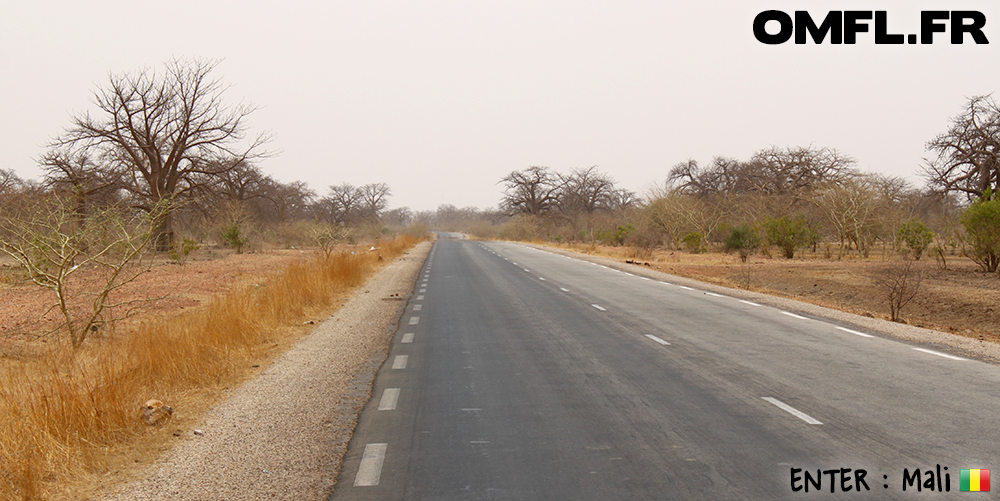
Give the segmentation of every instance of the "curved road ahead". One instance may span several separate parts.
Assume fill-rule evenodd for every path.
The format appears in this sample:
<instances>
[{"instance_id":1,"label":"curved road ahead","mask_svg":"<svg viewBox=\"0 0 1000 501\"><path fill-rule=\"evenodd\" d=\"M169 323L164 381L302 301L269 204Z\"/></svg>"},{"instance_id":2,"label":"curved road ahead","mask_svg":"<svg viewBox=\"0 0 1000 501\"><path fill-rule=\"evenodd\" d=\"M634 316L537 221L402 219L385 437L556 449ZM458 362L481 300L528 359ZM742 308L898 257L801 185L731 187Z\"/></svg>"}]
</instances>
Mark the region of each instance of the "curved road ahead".
<instances>
[{"instance_id":1,"label":"curved road ahead","mask_svg":"<svg viewBox=\"0 0 1000 501\"><path fill-rule=\"evenodd\" d=\"M999 397L1000 367L948 356L825 320L634 275L517 244L441 238L434 246L400 323L389 357L375 380L372 399L363 412L343 464L333 500L557 499L562 500L675 499L679 500L768 499L912 499L949 486L949 497L959 492L960 469L1000 467ZM819 473L820 488L792 492L792 467Z\"/></svg>"}]
</instances>

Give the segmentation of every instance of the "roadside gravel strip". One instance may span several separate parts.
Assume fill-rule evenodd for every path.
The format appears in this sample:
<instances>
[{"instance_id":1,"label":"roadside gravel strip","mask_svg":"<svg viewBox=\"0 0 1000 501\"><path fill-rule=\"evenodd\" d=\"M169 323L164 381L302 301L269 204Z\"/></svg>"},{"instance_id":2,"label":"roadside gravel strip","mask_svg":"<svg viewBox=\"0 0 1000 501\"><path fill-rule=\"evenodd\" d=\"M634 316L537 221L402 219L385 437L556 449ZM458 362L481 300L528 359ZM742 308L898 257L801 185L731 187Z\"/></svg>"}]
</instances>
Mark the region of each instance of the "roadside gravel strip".
<instances>
[{"instance_id":1,"label":"roadside gravel strip","mask_svg":"<svg viewBox=\"0 0 1000 501\"><path fill-rule=\"evenodd\" d=\"M538 250L566 256L603 265L618 270L681 286L686 286L708 293L714 293L820 319L824 319L870 334L886 336L907 342L918 343L932 350L961 357L972 358L1000 365L1000 344L969 338L948 333L845 312L792 299L743 290L729 288L657 271L643 266L624 263L619 260L583 254L535 244L522 244Z\"/></svg>"},{"instance_id":2,"label":"roadside gravel strip","mask_svg":"<svg viewBox=\"0 0 1000 501\"><path fill-rule=\"evenodd\" d=\"M201 426L202 435L192 435L150 468L144 478L103 499L107 501L124 500L324 500L330 495L359 413L369 399L374 375L386 357L396 325L432 244L426 241L381 270L341 308L254 379L233 390L232 395L209 412Z\"/></svg>"}]
</instances>

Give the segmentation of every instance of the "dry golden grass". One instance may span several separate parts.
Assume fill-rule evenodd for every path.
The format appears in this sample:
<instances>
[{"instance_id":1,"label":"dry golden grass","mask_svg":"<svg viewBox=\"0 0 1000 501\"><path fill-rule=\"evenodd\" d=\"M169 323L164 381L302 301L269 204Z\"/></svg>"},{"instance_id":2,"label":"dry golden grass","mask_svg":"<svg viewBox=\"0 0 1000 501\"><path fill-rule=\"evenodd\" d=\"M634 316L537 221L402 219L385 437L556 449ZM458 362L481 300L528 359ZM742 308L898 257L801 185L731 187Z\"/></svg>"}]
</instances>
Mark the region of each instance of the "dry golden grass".
<instances>
[{"instance_id":1,"label":"dry golden grass","mask_svg":"<svg viewBox=\"0 0 1000 501\"><path fill-rule=\"evenodd\" d=\"M112 476L128 475L131 464L147 462L167 447L175 428L196 423L199 415L229 387L252 375L255 366L263 363L307 331L301 321L319 313L328 314L334 305L375 272L383 264L376 253L344 253L293 265L263 286L251 286L217 298L203 307L169 318L148 320L132 327L122 328L111 338L95 340L76 352L66 346L54 347L44 356L18 361L5 361L0 374L0 499L77 499L87 497ZM176 408L174 419L161 426L151 428L139 419L141 404L154 397ZM386 263L415 245L417 240L407 236L378 244Z\"/></svg>"}]
</instances>

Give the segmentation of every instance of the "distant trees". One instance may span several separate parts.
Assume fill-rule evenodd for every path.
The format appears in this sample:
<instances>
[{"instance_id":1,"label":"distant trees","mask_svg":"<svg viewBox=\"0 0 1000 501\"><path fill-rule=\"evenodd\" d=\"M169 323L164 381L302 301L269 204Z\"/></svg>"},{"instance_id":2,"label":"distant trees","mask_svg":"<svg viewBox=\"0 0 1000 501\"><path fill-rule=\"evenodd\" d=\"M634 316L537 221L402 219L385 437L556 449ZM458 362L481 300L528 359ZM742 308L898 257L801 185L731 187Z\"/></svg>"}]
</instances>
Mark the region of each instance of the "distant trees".
<instances>
[{"instance_id":1,"label":"distant trees","mask_svg":"<svg viewBox=\"0 0 1000 501\"><path fill-rule=\"evenodd\" d=\"M94 100L98 112L95 116L87 112L74 117L71 125L52 145L54 151L48 158L73 160L90 158L108 177L118 177L122 186L134 199L134 205L148 211L162 202L194 190L212 178L266 153L261 149L268 139L267 134L260 134L245 143L248 127L247 118L255 109L247 105L228 106L221 100L226 87L209 76L217 63L213 61L176 59L167 63L162 74L149 69L110 76L107 87L95 91ZM170 212L158 220L155 242L157 250L168 250L173 240L172 218Z\"/></svg>"},{"instance_id":2,"label":"distant trees","mask_svg":"<svg viewBox=\"0 0 1000 501\"><path fill-rule=\"evenodd\" d=\"M937 156L928 163L925 172L931 186L944 191L962 192L971 200L980 199L989 191L993 197L1000 191L1000 109L990 95L971 97L963 112L954 118L948 130L927 143L927 148Z\"/></svg>"},{"instance_id":3,"label":"distant trees","mask_svg":"<svg viewBox=\"0 0 1000 501\"><path fill-rule=\"evenodd\" d=\"M522 171L513 171L499 181L504 184L504 196L500 203L501 210L511 215L519 214L540 215L551 211L558 206L564 183L562 177L553 172L549 168L540 166L532 166Z\"/></svg>"}]
</instances>

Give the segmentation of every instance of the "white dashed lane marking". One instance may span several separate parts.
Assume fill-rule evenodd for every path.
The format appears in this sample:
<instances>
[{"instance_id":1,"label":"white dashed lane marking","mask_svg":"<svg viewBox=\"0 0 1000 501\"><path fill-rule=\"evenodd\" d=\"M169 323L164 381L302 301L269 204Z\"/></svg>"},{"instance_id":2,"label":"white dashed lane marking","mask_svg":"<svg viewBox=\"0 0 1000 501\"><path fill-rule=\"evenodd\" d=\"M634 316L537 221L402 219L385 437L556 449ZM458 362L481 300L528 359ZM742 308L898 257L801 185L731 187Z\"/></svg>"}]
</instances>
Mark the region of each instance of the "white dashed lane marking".
<instances>
[{"instance_id":1,"label":"white dashed lane marking","mask_svg":"<svg viewBox=\"0 0 1000 501\"><path fill-rule=\"evenodd\" d=\"M560 287L560 290L564 292L569 292L569 290L564 288Z\"/></svg>"},{"instance_id":2,"label":"white dashed lane marking","mask_svg":"<svg viewBox=\"0 0 1000 501\"><path fill-rule=\"evenodd\" d=\"M591 306L599 310L600 311L606 311L606 309L596 304L592 304Z\"/></svg>"},{"instance_id":3,"label":"white dashed lane marking","mask_svg":"<svg viewBox=\"0 0 1000 501\"><path fill-rule=\"evenodd\" d=\"M412 343L414 338L414 333L404 333L401 340L401 343Z\"/></svg>"},{"instance_id":4,"label":"white dashed lane marking","mask_svg":"<svg viewBox=\"0 0 1000 501\"><path fill-rule=\"evenodd\" d=\"M414 299L418 301L424 300L424 296L423 295L419 295Z\"/></svg>"},{"instance_id":5,"label":"white dashed lane marking","mask_svg":"<svg viewBox=\"0 0 1000 501\"><path fill-rule=\"evenodd\" d=\"M779 311L779 313L795 318L804 320L808 320L808 318L803 316L802 316L792 313L784 311Z\"/></svg>"},{"instance_id":6,"label":"white dashed lane marking","mask_svg":"<svg viewBox=\"0 0 1000 501\"><path fill-rule=\"evenodd\" d=\"M766 401L774 405L811 425L821 425L822 423L814 418L772 397L761 397Z\"/></svg>"},{"instance_id":7,"label":"white dashed lane marking","mask_svg":"<svg viewBox=\"0 0 1000 501\"><path fill-rule=\"evenodd\" d=\"M914 350L950 359L960 361L964 361L968 359L960 357L955 356L948 354L926 349L922 348L911 348Z\"/></svg>"},{"instance_id":8,"label":"white dashed lane marking","mask_svg":"<svg viewBox=\"0 0 1000 501\"><path fill-rule=\"evenodd\" d=\"M418 304L417 304L413 306L413 311L421 311L422 309L422 305Z\"/></svg>"},{"instance_id":9,"label":"white dashed lane marking","mask_svg":"<svg viewBox=\"0 0 1000 501\"><path fill-rule=\"evenodd\" d=\"M380 411L387 411L396 409L400 392L400 388L386 388L383 392L378 409Z\"/></svg>"},{"instance_id":10,"label":"white dashed lane marking","mask_svg":"<svg viewBox=\"0 0 1000 501\"><path fill-rule=\"evenodd\" d=\"M354 484L355 487L378 486L387 447L387 443L372 443L366 445L356 478Z\"/></svg>"},{"instance_id":11,"label":"white dashed lane marking","mask_svg":"<svg viewBox=\"0 0 1000 501\"><path fill-rule=\"evenodd\" d=\"M836 328L839 330L860 336L868 338L873 338L874 336L860 332L849 329L842 327L837 326Z\"/></svg>"},{"instance_id":12,"label":"white dashed lane marking","mask_svg":"<svg viewBox=\"0 0 1000 501\"><path fill-rule=\"evenodd\" d=\"M408 355L396 355L392 365L392 369L395 370L405 369L407 367L408 359Z\"/></svg>"},{"instance_id":13,"label":"white dashed lane marking","mask_svg":"<svg viewBox=\"0 0 1000 501\"><path fill-rule=\"evenodd\" d=\"M660 344L665 346L669 346L671 344L666 341L656 336L650 335L647 334L646 337Z\"/></svg>"},{"instance_id":14,"label":"white dashed lane marking","mask_svg":"<svg viewBox=\"0 0 1000 501\"><path fill-rule=\"evenodd\" d=\"M760 304L745 300L738 300L742 303L743 303L754 306L761 306Z\"/></svg>"},{"instance_id":15,"label":"white dashed lane marking","mask_svg":"<svg viewBox=\"0 0 1000 501\"><path fill-rule=\"evenodd\" d=\"M419 317L417 316L412 316L409 321L409 325L417 325L419 321Z\"/></svg>"}]
</instances>

